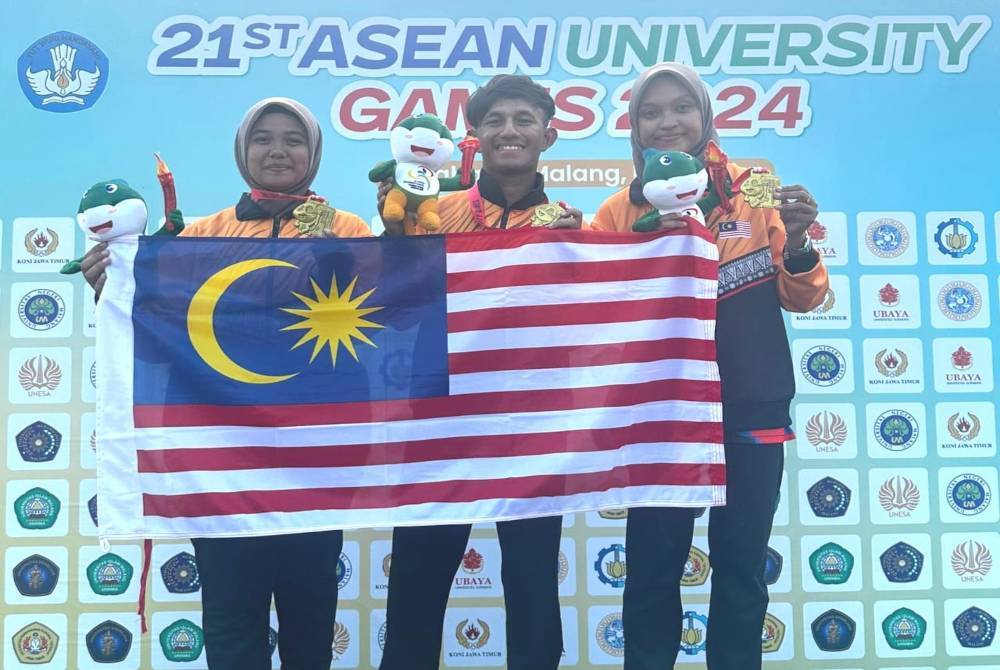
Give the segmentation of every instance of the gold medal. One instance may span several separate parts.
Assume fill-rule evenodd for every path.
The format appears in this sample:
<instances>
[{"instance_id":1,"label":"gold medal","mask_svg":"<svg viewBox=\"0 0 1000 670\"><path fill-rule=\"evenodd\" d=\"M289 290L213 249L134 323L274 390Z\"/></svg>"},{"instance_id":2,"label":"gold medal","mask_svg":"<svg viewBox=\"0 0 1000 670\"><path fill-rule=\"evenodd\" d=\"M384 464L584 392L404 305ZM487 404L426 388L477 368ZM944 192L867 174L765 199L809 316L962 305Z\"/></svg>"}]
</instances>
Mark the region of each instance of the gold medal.
<instances>
[{"instance_id":1,"label":"gold medal","mask_svg":"<svg viewBox=\"0 0 1000 670\"><path fill-rule=\"evenodd\" d=\"M335 209L317 199L311 198L293 209L294 224L297 230L304 236L316 236L323 230L331 227L336 213Z\"/></svg>"},{"instance_id":2,"label":"gold medal","mask_svg":"<svg viewBox=\"0 0 1000 670\"><path fill-rule=\"evenodd\" d=\"M533 214L531 225L536 227L547 226L562 216L566 212L559 204L553 203L546 203L536 207Z\"/></svg>"},{"instance_id":3,"label":"gold medal","mask_svg":"<svg viewBox=\"0 0 1000 670\"><path fill-rule=\"evenodd\" d=\"M746 203L752 208L775 208L779 206L779 202L774 197L774 190L780 186L780 179L775 175L768 173L752 173L740 186L740 191L744 196Z\"/></svg>"}]
</instances>

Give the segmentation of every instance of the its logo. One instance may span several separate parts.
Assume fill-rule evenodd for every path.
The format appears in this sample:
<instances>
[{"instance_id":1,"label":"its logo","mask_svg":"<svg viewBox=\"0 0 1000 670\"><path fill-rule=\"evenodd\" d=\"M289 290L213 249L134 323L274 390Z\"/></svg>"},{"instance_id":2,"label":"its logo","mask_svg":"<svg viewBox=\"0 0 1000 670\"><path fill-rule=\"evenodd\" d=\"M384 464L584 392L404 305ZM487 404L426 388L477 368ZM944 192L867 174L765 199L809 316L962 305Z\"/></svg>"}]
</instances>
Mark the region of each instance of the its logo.
<instances>
[{"instance_id":1,"label":"its logo","mask_svg":"<svg viewBox=\"0 0 1000 670\"><path fill-rule=\"evenodd\" d=\"M697 613L693 611L685 611L682 618L681 650L685 655L693 656L698 654L705 650L708 617Z\"/></svg>"},{"instance_id":2,"label":"its logo","mask_svg":"<svg viewBox=\"0 0 1000 670\"><path fill-rule=\"evenodd\" d=\"M58 646L59 638L55 632L40 622L32 622L15 633L12 639L15 656L19 662L28 665L49 663L54 656Z\"/></svg>"},{"instance_id":3,"label":"its logo","mask_svg":"<svg viewBox=\"0 0 1000 670\"><path fill-rule=\"evenodd\" d=\"M882 631L888 645L894 650L910 650L919 648L923 642L927 629L926 620L914 611L904 607L896 610L886 617L882 623Z\"/></svg>"},{"instance_id":4,"label":"its logo","mask_svg":"<svg viewBox=\"0 0 1000 670\"><path fill-rule=\"evenodd\" d=\"M914 510L919 506L921 496L918 486L907 477L897 476L884 481L879 490L878 497L881 507L893 518L909 517Z\"/></svg>"},{"instance_id":5,"label":"its logo","mask_svg":"<svg viewBox=\"0 0 1000 670\"><path fill-rule=\"evenodd\" d=\"M41 38L26 49L18 59L17 70L22 90L31 104L38 109L55 112L73 112L89 108L99 99L106 85L108 70L108 59L97 46L82 36L66 31L60 31Z\"/></svg>"},{"instance_id":6,"label":"its logo","mask_svg":"<svg viewBox=\"0 0 1000 670\"><path fill-rule=\"evenodd\" d=\"M204 635L201 627L186 619L178 619L160 631L159 640L162 651L167 660L174 662L190 662L199 658L203 650L204 644Z\"/></svg>"},{"instance_id":7,"label":"its logo","mask_svg":"<svg viewBox=\"0 0 1000 670\"><path fill-rule=\"evenodd\" d=\"M478 574L484 569L485 561L484 557L478 552L474 548L470 547L468 551L463 555L461 564L462 570L468 574Z\"/></svg>"},{"instance_id":8,"label":"its logo","mask_svg":"<svg viewBox=\"0 0 1000 670\"><path fill-rule=\"evenodd\" d=\"M57 454L61 445L61 433L46 423L39 420L22 429L15 437L15 444L23 460L27 462L48 462L53 460Z\"/></svg>"},{"instance_id":9,"label":"its logo","mask_svg":"<svg viewBox=\"0 0 1000 670\"><path fill-rule=\"evenodd\" d=\"M965 648L983 648L991 645L995 636L997 623L995 618L985 611L974 606L965 610L953 620L953 630L960 645Z\"/></svg>"},{"instance_id":10,"label":"its logo","mask_svg":"<svg viewBox=\"0 0 1000 670\"><path fill-rule=\"evenodd\" d=\"M822 518L832 518L844 516L849 508L851 497L851 491L846 485L831 477L826 477L813 484L807 491L807 498L810 506L815 515Z\"/></svg>"},{"instance_id":11,"label":"its logo","mask_svg":"<svg viewBox=\"0 0 1000 670\"><path fill-rule=\"evenodd\" d=\"M956 217L939 223L934 238L938 248L941 253L953 258L961 258L974 252L979 238L974 226L969 222Z\"/></svg>"},{"instance_id":12,"label":"its logo","mask_svg":"<svg viewBox=\"0 0 1000 670\"><path fill-rule=\"evenodd\" d=\"M987 545L970 540L956 546L951 555L951 566L956 575L960 577L963 582L980 582L990 573L992 566L992 555Z\"/></svg>"},{"instance_id":13,"label":"its logo","mask_svg":"<svg viewBox=\"0 0 1000 670\"><path fill-rule=\"evenodd\" d=\"M334 627L332 650L335 655L340 656L346 653L350 645L351 638L348 628L343 624L339 622L335 622Z\"/></svg>"},{"instance_id":14,"label":"its logo","mask_svg":"<svg viewBox=\"0 0 1000 670\"><path fill-rule=\"evenodd\" d=\"M88 632L85 639L88 652L93 660L99 663L117 663L122 661L128 656L132 643L132 633L118 622L107 620L96 626Z\"/></svg>"},{"instance_id":15,"label":"its logo","mask_svg":"<svg viewBox=\"0 0 1000 670\"><path fill-rule=\"evenodd\" d=\"M961 371L965 371L972 367L973 363L973 354L963 347L962 345L951 354L951 364L954 369Z\"/></svg>"},{"instance_id":16,"label":"its logo","mask_svg":"<svg viewBox=\"0 0 1000 670\"><path fill-rule=\"evenodd\" d=\"M600 581L615 588L623 588L627 574L625 546L618 542L600 550L594 564L594 568Z\"/></svg>"},{"instance_id":17,"label":"its logo","mask_svg":"<svg viewBox=\"0 0 1000 670\"><path fill-rule=\"evenodd\" d=\"M971 320L979 314L982 306L982 298L980 292L973 284L963 281L953 281L944 285L938 292L937 303L942 314L952 321L961 322Z\"/></svg>"},{"instance_id":18,"label":"its logo","mask_svg":"<svg viewBox=\"0 0 1000 670\"><path fill-rule=\"evenodd\" d=\"M705 584L709 576L711 568L708 555L703 551L697 547L692 545L689 551L689 553L680 582L681 586L699 586Z\"/></svg>"},{"instance_id":19,"label":"its logo","mask_svg":"<svg viewBox=\"0 0 1000 670\"><path fill-rule=\"evenodd\" d=\"M838 447L844 444L848 436L848 428L846 423L838 414L827 411L823 411L812 416L807 422L805 430L806 437L809 443L816 448L832 446Z\"/></svg>"},{"instance_id":20,"label":"its logo","mask_svg":"<svg viewBox=\"0 0 1000 670\"><path fill-rule=\"evenodd\" d=\"M854 557L848 550L838 544L830 542L823 545L810 554L809 563L812 573L817 582L824 585L841 585L848 581L852 573L854 565Z\"/></svg>"},{"instance_id":21,"label":"its logo","mask_svg":"<svg viewBox=\"0 0 1000 670\"><path fill-rule=\"evenodd\" d=\"M57 250L59 245L59 236L53 229L47 228L43 231L37 228L33 228L26 233L24 240L24 247L29 254L38 258L44 258L49 256Z\"/></svg>"},{"instance_id":22,"label":"its logo","mask_svg":"<svg viewBox=\"0 0 1000 670\"><path fill-rule=\"evenodd\" d=\"M974 474L966 473L953 478L947 487L946 496L949 504L953 510L965 516L977 515L986 509L991 501L992 493L985 479Z\"/></svg>"},{"instance_id":23,"label":"its logo","mask_svg":"<svg viewBox=\"0 0 1000 670\"><path fill-rule=\"evenodd\" d=\"M800 368L805 379L816 386L827 387L834 385L842 379L846 372L846 361L840 351L833 347L826 345L818 345L809 349L804 353L800 363Z\"/></svg>"},{"instance_id":24,"label":"its logo","mask_svg":"<svg viewBox=\"0 0 1000 670\"><path fill-rule=\"evenodd\" d=\"M892 353L887 349L882 349L875 355L875 364L876 368L881 375L888 378L897 378L903 375L906 371L908 367L908 356L902 351L896 348Z\"/></svg>"},{"instance_id":25,"label":"its logo","mask_svg":"<svg viewBox=\"0 0 1000 670\"><path fill-rule=\"evenodd\" d=\"M768 611L765 616L763 624L761 639L761 649L762 653L772 653L778 651L782 645L785 632L785 626L783 622Z\"/></svg>"},{"instance_id":26,"label":"its logo","mask_svg":"<svg viewBox=\"0 0 1000 670\"><path fill-rule=\"evenodd\" d=\"M879 303L885 307L894 307L898 305L900 301L900 294L899 290L887 282L885 286L878 290L878 297Z\"/></svg>"},{"instance_id":27,"label":"its logo","mask_svg":"<svg viewBox=\"0 0 1000 670\"><path fill-rule=\"evenodd\" d=\"M974 414L970 412L965 416L961 416L959 412L950 416L947 421L947 427L950 435L959 442L967 442L973 440L979 435L981 428L981 423L979 418Z\"/></svg>"},{"instance_id":28,"label":"its logo","mask_svg":"<svg viewBox=\"0 0 1000 670\"><path fill-rule=\"evenodd\" d=\"M558 583L561 584L565 581L568 576L570 567L567 557L563 551L559 550L557 559L558 565L558 569L557 573L558 577Z\"/></svg>"},{"instance_id":29,"label":"its logo","mask_svg":"<svg viewBox=\"0 0 1000 670\"><path fill-rule=\"evenodd\" d=\"M29 490L17 498L14 503L14 511L19 524L23 528L30 530L42 530L51 528L56 521L60 510L61 504L58 498L41 487L36 487Z\"/></svg>"},{"instance_id":30,"label":"its logo","mask_svg":"<svg viewBox=\"0 0 1000 670\"><path fill-rule=\"evenodd\" d=\"M22 388L32 397L49 395L58 388L62 377L61 369L56 361L46 356L40 355L25 361L18 370L18 380Z\"/></svg>"},{"instance_id":31,"label":"its logo","mask_svg":"<svg viewBox=\"0 0 1000 670\"><path fill-rule=\"evenodd\" d=\"M905 542L898 542L887 549L880 555L880 565L888 581L892 583L908 583L916 581L922 572L924 557L920 551Z\"/></svg>"},{"instance_id":32,"label":"its logo","mask_svg":"<svg viewBox=\"0 0 1000 670\"><path fill-rule=\"evenodd\" d=\"M59 294L49 289L42 288L30 291L21 299L18 305L18 315L23 325L33 331L46 331L56 327L62 321L65 314L65 303Z\"/></svg>"},{"instance_id":33,"label":"its logo","mask_svg":"<svg viewBox=\"0 0 1000 670\"><path fill-rule=\"evenodd\" d=\"M828 233L827 228L817 221L816 221L807 228L806 233L813 244L822 244L826 242L828 238Z\"/></svg>"},{"instance_id":34,"label":"its logo","mask_svg":"<svg viewBox=\"0 0 1000 670\"><path fill-rule=\"evenodd\" d=\"M811 310L813 314L825 314L832 310L836 302L836 297L835 292L831 289L827 289L824 300L820 305Z\"/></svg>"},{"instance_id":35,"label":"its logo","mask_svg":"<svg viewBox=\"0 0 1000 670\"><path fill-rule=\"evenodd\" d=\"M349 557L342 552L338 558L335 570L335 574L338 584L338 590L342 590L350 581L353 574L353 567Z\"/></svg>"},{"instance_id":36,"label":"its logo","mask_svg":"<svg viewBox=\"0 0 1000 670\"><path fill-rule=\"evenodd\" d=\"M894 409L881 413L874 422L874 435L878 443L884 448L890 451L897 452L905 451L914 445L919 435L919 429L915 417L904 410Z\"/></svg>"},{"instance_id":37,"label":"its logo","mask_svg":"<svg viewBox=\"0 0 1000 670\"><path fill-rule=\"evenodd\" d=\"M596 642L602 651L611 656L619 657L623 657L625 642L624 629L621 612L613 612L603 617L598 624L595 631Z\"/></svg>"},{"instance_id":38,"label":"its logo","mask_svg":"<svg viewBox=\"0 0 1000 670\"><path fill-rule=\"evenodd\" d=\"M49 595L54 591L59 579L59 567L53 561L38 554L34 554L20 561L13 569L13 579L16 589L22 596L31 597L41 597Z\"/></svg>"},{"instance_id":39,"label":"its logo","mask_svg":"<svg viewBox=\"0 0 1000 670\"><path fill-rule=\"evenodd\" d=\"M897 258L907 250L909 243L909 233L903 223L891 218L881 218L872 222L866 230L865 237L866 245L872 254L881 258Z\"/></svg>"},{"instance_id":40,"label":"its logo","mask_svg":"<svg viewBox=\"0 0 1000 670\"><path fill-rule=\"evenodd\" d=\"M90 563L86 570L87 579L93 592L102 596L113 596L120 595L126 592L130 584L133 574L133 569L130 563L116 554L108 553L99 557Z\"/></svg>"},{"instance_id":41,"label":"its logo","mask_svg":"<svg viewBox=\"0 0 1000 670\"><path fill-rule=\"evenodd\" d=\"M783 566L783 558L781 554L773 548L768 546L765 553L764 573L763 577L765 584L769 586L773 585L779 580Z\"/></svg>"},{"instance_id":42,"label":"its logo","mask_svg":"<svg viewBox=\"0 0 1000 670\"><path fill-rule=\"evenodd\" d=\"M811 624L811 631L815 643L821 651L834 652L844 651L852 646L855 637L856 623L849 616L835 609L831 609L817 617Z\"/></svg>"},{"instance_id":43,"label":"its logo","mask_svg":"<svg viewBox=\"0 0 1000 670\"><path fill-rule=\"evenodd\" d=\"M166 560L160 568L162 580L168 592L178 594L194 593L200 590L200 578L195 557L188 552L183 551Z\"/></svg>"},{"instance_id":44,"label":"its logo","mask_svg":"<svg viewBox=\"0 0 1000 670\"><path fill-rule=\"evenodd\" d=\"M475 650L480 649L488 643L491 634L489 625L483 620L477 618L475 623L470 623L470 619L464 619L457 624L455 631L455 636L460 645L466 649Z\"/></svg>"}]
</instances>

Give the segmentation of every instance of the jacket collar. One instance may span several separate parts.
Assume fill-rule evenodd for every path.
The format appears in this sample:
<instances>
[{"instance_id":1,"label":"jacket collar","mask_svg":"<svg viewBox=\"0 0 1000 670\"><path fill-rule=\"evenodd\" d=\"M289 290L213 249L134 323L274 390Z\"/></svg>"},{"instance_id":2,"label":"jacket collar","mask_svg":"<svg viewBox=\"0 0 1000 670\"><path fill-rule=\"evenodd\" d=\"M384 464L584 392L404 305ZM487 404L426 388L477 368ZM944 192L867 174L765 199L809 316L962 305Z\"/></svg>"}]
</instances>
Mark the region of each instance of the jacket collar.
<instances>
[{"instance_id":1,"label":"jacket collar","mask_svg":"<svg viewBox=\"0 0 1000 670\"><path fill-rule=\"evenodd\" d=\"M236 218L240 221L251 221L264 219L271 220L276 217L263 208L260 204L253 200L249 193L243 193L235 208ZM294 209L301 202L292 202L284 209L277 213L277 217L281 219L289 217Z\"/></svg>"},{"instance_id":2,"label":"jacket collar","mask_svg":"<svg viewBox=\"0 0 1000 670\"><path fill-rule=\"evenodd\" d=\"M548 202L547 197L544 192L544 179L540 173L536 173L534 182L530 191L515 203L508 204L502 189L496 179L486 172L481 170L479 177L478 184L480 192L483 198L506 209L523 210Z\"/></svg>"}]
</instances>

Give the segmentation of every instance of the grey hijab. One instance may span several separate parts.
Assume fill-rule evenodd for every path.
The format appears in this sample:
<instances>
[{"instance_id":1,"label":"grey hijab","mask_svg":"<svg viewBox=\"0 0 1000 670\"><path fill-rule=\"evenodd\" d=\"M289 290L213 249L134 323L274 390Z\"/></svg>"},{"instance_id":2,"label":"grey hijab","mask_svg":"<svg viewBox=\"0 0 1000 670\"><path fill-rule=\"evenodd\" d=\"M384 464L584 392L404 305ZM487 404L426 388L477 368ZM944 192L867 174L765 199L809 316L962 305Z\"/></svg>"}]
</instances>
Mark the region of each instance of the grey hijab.
<instances>
[{"instance_id":1,"label":"grey hijab","mask_svg":"<svg viewBox=\"0 0 1000 670\"><path fill-rule=\"evenodd\" d=\"M254 104L246 113L238 129L235 140L235 157L238 168L245 182L252 188L265 188L251 177L246 160L249 135L254 125L263 114L274 111L282 111L299 119L306 131L306 138L310 153L310 162L306 174L301 182L287 191L292 194L302 193L308 189L318 172L322 150L322 133L317 120L307 107L295 100L283 97L268 97Z\"/></svg>"},{"instance_id":2,"label":"grey hijab","mask_svg":"<svg viewBox=\"0 0 1000 670\"><path fill-rule=\"evenodd\" d=\"M700 159L710 139L719 142L719 137L713 125L714 116L711 103L711 97L706 85L697 72L688 66L677 62L666 62L652 66L641 74L635 81L632 88L628 111L631 124L631 137L632 155L637 177L641 176L644 168L643 148L639 142L637 124L638 109L646 88L653 79L662 76L671 76L681 82L694 97L700 109L703 122L701 139L690 153Z\"/></svg>"}]
</instances>

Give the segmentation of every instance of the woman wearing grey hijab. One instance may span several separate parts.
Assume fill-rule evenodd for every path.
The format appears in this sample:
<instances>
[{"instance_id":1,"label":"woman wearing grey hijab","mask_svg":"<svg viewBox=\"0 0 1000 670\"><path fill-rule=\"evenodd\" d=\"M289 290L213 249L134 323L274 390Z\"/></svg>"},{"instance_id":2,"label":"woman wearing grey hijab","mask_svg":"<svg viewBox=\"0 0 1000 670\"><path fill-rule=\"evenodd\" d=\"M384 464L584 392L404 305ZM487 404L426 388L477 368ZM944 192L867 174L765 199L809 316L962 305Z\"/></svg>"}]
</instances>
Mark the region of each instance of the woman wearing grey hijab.
<instances>
[{"instance_id":1,"label":"woman wearing grey hijab","mask_svg":"<svg viewBox=\"0 0 1000 670\"><path fill-rule=\"evenodd\" d=\"M734 185L747 171L724 158L714 126L710 90L693 69L678 63L663 63L646 70L634 82L629 107L632 154L637 176L643 173L646 151L682 151L707 161L712 182L707 196L698 203L719 249L720 266L715 338L722 393L727 505L711 509L708 535L712 572L711 615L707 622L706 657L709 670L753 670L761 668L761 632L768 604L767 586L775 560L768 553L768 542L782 474L784 441L793 439L789 409L795 388L794 371L781 310L805 313L824 301L829 285L827 272L808 240L807 229L815 220L818 206L802 186L786 186L775 192L776 207L753 207ZM697 650L681 637L682 628L697 628L703 624L693 613L683 614L679 585L688 559L696 513L689 508L650 507L630 509L627 524L629 573L624 592L625 670L659 670L671 667L683 643L692 654ZM594 217L592 228L628 232L636 220L651 210L638 180L609 198ZM661 218L662 230L679 229L689 225L668 214Z\"/></svg>"}]
</instances>

